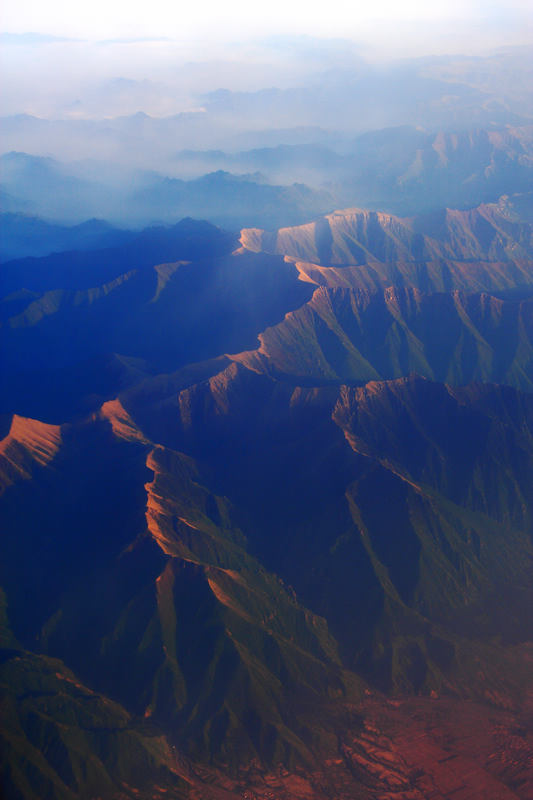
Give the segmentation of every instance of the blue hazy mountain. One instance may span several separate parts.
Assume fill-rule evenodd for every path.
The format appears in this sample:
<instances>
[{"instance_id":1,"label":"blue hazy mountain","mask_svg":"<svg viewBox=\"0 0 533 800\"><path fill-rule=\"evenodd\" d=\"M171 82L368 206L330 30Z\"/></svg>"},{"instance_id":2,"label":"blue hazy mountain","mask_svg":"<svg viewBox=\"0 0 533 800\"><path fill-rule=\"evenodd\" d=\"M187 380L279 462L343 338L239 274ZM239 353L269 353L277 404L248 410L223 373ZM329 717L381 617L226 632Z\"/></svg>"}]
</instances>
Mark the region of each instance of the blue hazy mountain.
<instances>
[{"instance_id":1,"label":"blue hazy mountain","mask_svg":"<svg viewBox=\"0 0 533 800\"><path fill-rule=\"evenodd\" d=\"M149 172L127 171L108 181L106 164L100 164L91 169L83 168L84 176L79 176L80 169L54 160L20 153L10 153L0 157L7 210L40 216L48 221L72 224L96 216L116 224L139 227L155 222L175 222L187 215L206 218L217 224L236 229L243 224L273 227L287 221L294 225L334 207L334 200L327 190L310 188L302 184L270 185L259 174L237 175L219 171L186 181Z\"/></svg>"},{"instance_id":2,"label":"blue hazy mountain","mask_svg":"<svg viewBox=\"0 0 533 800\"><path fill-rule=\"evenodd\" d=\"M115 228L103 220L91 219L75 226L56 225L40 218L18 213L5 212L0 215L0 258L2 262L19 258L41 256L68 250L89 250L102 249L119 245L133 238L135 233Z\"/></svg>"}]
</instances>

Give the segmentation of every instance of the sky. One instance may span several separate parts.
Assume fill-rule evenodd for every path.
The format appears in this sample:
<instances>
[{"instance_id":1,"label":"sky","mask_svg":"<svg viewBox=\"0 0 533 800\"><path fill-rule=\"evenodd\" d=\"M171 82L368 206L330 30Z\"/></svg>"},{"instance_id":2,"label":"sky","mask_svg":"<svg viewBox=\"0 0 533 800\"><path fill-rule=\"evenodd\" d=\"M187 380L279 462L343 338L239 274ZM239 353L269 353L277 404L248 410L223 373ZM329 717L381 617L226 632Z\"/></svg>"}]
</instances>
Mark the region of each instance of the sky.
<instances>
[{"instance_id":1,"label":"sky","mask_svg":"<svg viewBox=\"0 0 533 800\"><path fill-rule=\"evenodd\" d=\"M14 33L35 32L57 36L97 39L151 37L168 37L179 40L198 39L209 41L240 39L246 36L298 33L320 36L340 36L357 39L363 32L383 26L389 28L397 23L406 26L416 24L437 31L438 27L482 27L503 26L518 35L527 26L531 34L531 0L513 0L493 2L482 0L437 0L431 3L421 0L383 0L371 3L366 0L337 0L333 4L311 3L306 0L270 0L259 5L245 0L202 0L198 2L178 3L172 0L93 0L89 3L73 3L69 0L3 0L0 26L2 31Z\"/></svg>"}]
</instances>

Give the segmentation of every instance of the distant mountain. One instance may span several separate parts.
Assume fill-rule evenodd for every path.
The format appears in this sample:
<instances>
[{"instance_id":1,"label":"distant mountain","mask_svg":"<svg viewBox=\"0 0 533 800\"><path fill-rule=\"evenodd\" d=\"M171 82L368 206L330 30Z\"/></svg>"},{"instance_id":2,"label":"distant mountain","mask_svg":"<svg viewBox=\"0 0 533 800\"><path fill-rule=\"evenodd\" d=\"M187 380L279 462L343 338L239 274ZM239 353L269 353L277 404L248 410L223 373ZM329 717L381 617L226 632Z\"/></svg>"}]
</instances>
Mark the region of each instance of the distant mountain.
<instances>
[{"instance_id":1,"label":"distant mountain","mask_svg":"<svg viewBox=\"0 0 533 800\"><path fill-rule=\"evenodd\" d=\"M99 160L64 163L23 153L8 153L2 157L4 209L69 224L97 216L115 224L138 227L157 221L171 223L184 216L196 216L233 229L249 226L272 228L297 224L341 206L359 206L407 214L436 213L444 207L466 209L498 200L499 196L530 192L533 174L533 137L531 125L434 131L428 131L407 125L363 133L356 139L336 136L330 146L312 141L299 144L285 144L246 151L198 150L173 151L163 166L164 172L155 172ZM176 173L188 179L168 177Z\"/></svg>"},{"instance_id":2,"label":"distant mountain","mask_svg":"<svg viewBox=\"0 0 533 800\"><path fill-rule=\"evenodd\" d=\"M334 70L316 77L309 85L281 89L276 87L260 89L256 91L234 91L219 89L203 97L203 106L210 117L218 121L233 118L238 122L245 120L249 128L264 125L269 115L280 127L324 125L326 119L330 128L339 131L365 131L397 125L416 125L436 130L443 129L450 130L474 126L527 124L530 120L530 110L516 109L511 111L496 93L466 84L458 75L457 80L444 80L423 73L420 63L405 61L403 65L395 64L360 70Z\"/></svg>"},{"instance_id":3,"label":"distant mountain","mask_svg":"<svg viewBox=\"0 0 533 800\"><path fill-rule=\"evenodd\" d=\"M436 132L406 125L362 133L355 139L339 139L330 146L322 143L286 144L239 152L207 151L181 151L175 155L175 167L187 176L218 169L237 171L260 171L272 182L284 183L298 181L314 186L325 186L339 205L380 209L405 215L436 211L444 207L466 208L497 200L501 195L520 192L529 192L533 175L533 142L531 126L460 130Z\"/></svg>"},{"instance_id":4,"label":"distant mountain","mask_svg":"<svg viewBox=\"0 0 533 800\"><path fill-rule=\"evenodd\" d=\"M155 222L171 224L186 216L196 216L233 229L248 225L277 226L286 220L296 225L312 216L329 211L336 203L326 189L313 189L302 184L276 186L268 184L261 175L235 175L220 171L187 181L167 177L157 173L138 170L117 171L104 165L69 165L50 159L13 152L0 157L3 179L3 189L7 197L7 210L41 217L46 220L70 225L97 216L117 225L140 227Z\"/></svg>"},{"instance_id":5,"label":"distant mountain","mask_svg":"<svg viewBox=\"0 0 533 800\"><path fill-rule=\"evenodd\" d=\"M304 182L308 180L314 184L332 181L342 175L347 159L323 143L305 142L294 144L290 143L242 151L235 153L218 150L183 150L176 153L174 159L175 165L180 171L195 174L217 170L240 171L258 171L268 176L270 180L277 181L298 180Z\"/></svg>"},{"instance_id":6,"label":"distant mountain","mask_svg":"<svg viewBox=\"0 0 533 800\"><path fill-rule=\"evenodd\" d=\"M500 195L530 191L533 165L533 130L530 123L522 126L497 127L492 125L461 130L422 131L410 128L392 129L363 134L354 143L352 151L344 159L343 174L334 179L338 184L334 189L344 205L357 204L387 209L404 214L416 214L445 207L466 208L478 205L482 202L495 202Z\"/></svg>"},{"instance_id":7,"label":"distant mountain","mask_svg":"<svg viewBox=\"0 0 533 800\"><path fill-rule=\"evenodd\" d=\"M153 226L136 233L128 233L121 244L90 252L82 249L52 254L38 259L29 258L13 260L0 266L0 296L5 297L20 290L41 292L56 289L92 289L100 283L111 281L132 270L178 260L193 260L212 257L230 252L236 242L237 237L206 222L186 218L171 226Z\"/></svg>"},{"instance_id":8,"label":"distant mountain","mask_svg":"<svg viewBox=\"0 0 533 800\"><path fill-rule=\"evenodd\" d=\"M102 200L101 191L95 181L86 180L71 174L66 166L52 158L31 155L20 152L9 152L0 157L3 190L10 196L7 211L41 216L48 220L53 219L65 222L81 221L94 216L106 216L107 204L102 205L103 214L91 213L88 209L97 207Z\"/></svg>"},{"instance_id":9,"label":"distant mountain","mask_svg":"<svg viewBox=\"0 0 533 800\"><path fill-rule=\"evenodd\" d=\"M484 55L447 55L426 57L418 62L422 73L452 83L457 80L487 92L500 99L511 110L533 117L533 104L529 90L533 71L531 64L531 45L511 47L503 47Z\"/></svg>"},{"instance_id":10,"label":"distant mountain","mask_svg":"<svg viewBox=\"0 0 533 800\"><path fill-rule=\"evenodd\" d=\"M264 227L274 227L282 220L295 220L302 221L332 208L336 203L333 197L326 189L313 189L303 184L281 185L268 185L263 176L255 174L238 176L222 171L218 171L190 181L158 177L131 198L131 205L137 216L151 214L162 220L169 220L183 215L202 216L219 225L234 228L249 224L248 220L263 220Z\"/></svg>"},{"instance_id":11,"label":"distant mountain","mask_svg":"<svg viewBox=\"0 0 533 800\"><path fill-rule=\"evenodd\" d=\"M133 237L133 233L115 228L103 221L94 219L71 227L51 224L37 217L33 217L18 213L2 213L0 217L0 262L27 257L37 257L67 250L93 250L120 245Z\"/></svg>"},{"instance_id":12,"label":"distant mountain","mask_svg":"<svg viewBox=\"0 0 533 800\"><path fill-rule=\"evenodd\" d=\"M186 173L200 170L261 171L273 182L301 181L311 185L324 185L331 191L339 204L379 208L406 213L420 213L445 207L464 208L477 205L482 201L495 201L503 194L530 190L533 171L533 142L531 126L461 130L434 132L406 125L367 132L354 139L338 142L336 147L315 143L287 145L230 153L219 151L183 151L175 155L176 165Z\"/></svg>"},{"instance_id":13,"label":"distant mountain","mask_svg":"<svg viewBox=\"0 0 533 800\"><path fill-rule=\"evenodd\" d=\"M253 64L243 61L243 51L232 50L229 61L212 62L212 54L168 74L141 80L110 75L105 79L93 74L73 105L71 94L59 92L50 104L41 97L33 104L25 90L20 98L10 97L9 107L23 109L27 103L42 110L44 119L18 112L1 120L0 151L19 150L71 160L89 158L165 172L173 153L185 149L234 151L292 144L329 144L370 131L407 125L422 127L430 132L501 128L532 123L533 109L531 98L531 47L509 47L479 56L450 55L396 59L389 53L386 62L365 63L358 52L345 53L346 43L335 39L335 51L324 55L324 46L334 49L331 41L307 39L305 56L296 42L262 42L260 59ZM342 204L364 204L365 200L352 198ZM271 58L268 70L260 60ZM250 91L235 90L244 86L255 87ZM195 110L173 113L187 107Z\"/></svg>"}]
</instances>

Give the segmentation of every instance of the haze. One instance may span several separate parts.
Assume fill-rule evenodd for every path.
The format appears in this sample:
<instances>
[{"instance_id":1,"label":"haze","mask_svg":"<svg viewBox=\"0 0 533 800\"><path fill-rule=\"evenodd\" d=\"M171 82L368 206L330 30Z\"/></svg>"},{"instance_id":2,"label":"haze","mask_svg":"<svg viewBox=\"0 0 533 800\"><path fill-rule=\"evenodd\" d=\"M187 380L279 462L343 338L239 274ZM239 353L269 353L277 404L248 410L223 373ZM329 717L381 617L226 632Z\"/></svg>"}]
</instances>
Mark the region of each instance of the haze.
<instances>
[{"instance_id":1,"label":"haze","mask_svg":"<svg viewBox=\"0 0 533 800\"><path fill-rule=\"evenodd\" d=\"M525 0L513 0L507 3L481 3L476 0L450 0L428 4L415 0L398 4L389 0L377 4L339 0L331 10L299 0L288 3L281 0L252 6L244 0L235 0L222 4L213 0L177 5L165 0L156 0L148 5L117 0L110 3L101 0L88 4L76 4L75 11L70 3L58 0L43 4L36 0L8 1L4 4L3 29L20 33L27 30L31 20L31 30L49 34L89 38L167 36L178 38L208 35L216 40L276 32L357 37L362 26L370 22L382 24L404 21L451 23L474 22L478 24L495 19L513 20L527 14L530 4Z\"/></svg>"},{"instance_id":2,"label":"haze","mask_svg":"<svg viewBox=\"0 0 533 800\"><path fill-rule=\"evenodd\" d=\"M9 1L4 3L0 24L2 35L2 71L5 79L2 100L2 114L31 113L41 116L109 116L141 110L160 116L197 107L195 93L220 88L252 90L267 86L299 85L311 74L334 67L351 67L355 52L366 60L461 52L473 55L494 47L526 44L532 40L532 16L528 0L514 0L510 4L449 1L430 5L418 2L372 4L342 0L330 9L301 2L284 3L280 0L252 7L242 0L221 4L214 1L176 5L160 0L148 5L118 1L71 5L57 0L50 3ZM120 98L117 107L110 106L99 81L118 78L153 81L167 85L152 87L143 97ZM173 97L172 102L160 96L165 92ZM341 44L330 41L342 38Z\"/></svg>"},{"instance_id":3,"label":"haze","mask_svg":"<svg viewBox=\"0 0 533 800\"><path fill-rule=\"evenodd\" d=\"M509 6L454 2L427 7L417 2L372 4L339 2L329 10L300 3L269 3L253 10L240 0L221 5L212 2L176 7L160 0L147 6L100 1L71 10L65 3L7 2L1 18L2 91L0 144L4 210L69 223L95 217L133 226L197 215L230 226L296 223L344 204L394 208L396 187L418 176L420 152L434 153L432 140L437 134L530 125L533 118L531 40L531 14L525 0L516 0ZM442 183L442 192L418 187L413 208L421 212L429 202L468 204L473 196L470 157L458 167L464 183ZM488 162L480 166L495 184L486 197L492 200L503 185ZM381 140L372 139L372 153L361 136L382 130ZM519 159L524 136L518 133L513 158ZM407 126L410 130L399 138L396 129Z\"/></svg>"}]
</instances>

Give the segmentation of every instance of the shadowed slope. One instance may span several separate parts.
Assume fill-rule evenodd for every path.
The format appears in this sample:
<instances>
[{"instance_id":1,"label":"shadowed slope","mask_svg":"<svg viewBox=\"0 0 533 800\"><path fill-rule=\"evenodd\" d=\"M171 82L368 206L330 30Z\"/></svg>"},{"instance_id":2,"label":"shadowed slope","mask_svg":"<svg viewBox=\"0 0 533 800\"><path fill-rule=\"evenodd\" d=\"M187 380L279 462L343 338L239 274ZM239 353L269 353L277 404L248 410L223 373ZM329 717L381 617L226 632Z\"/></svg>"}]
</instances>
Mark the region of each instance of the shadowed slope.
<instances>
[{"instance_id":1,"label":"shadowed slope","mask_svg":"<svg viewBox=\"0 0 533 800\"><path fill-rule=\"evenodd\" d=\"M528 679L524 643L530 636L531 491L527 479L533 464L531 397L489 385L456 389L414 378L350 388L295 388L224 360L211 364L181 376L156 378L104 405L91 421L65 427L53 457L33 468L31 481L21 472L3 494L2 515L8 545L2 574L17 635L62 660L89 685L164 732L179 753L220 767L240 781L252 765L286 764L291 775L318 776L326 758L341 758L338 790L316 789L316 797L350 797L364 789L373 798L392 780L411 781L406 764L419 762L391 717L370 724L384 727L401 756L395 768L361 732L361 718L348 720L350 703L359 708L364 684L356 673L394 694L438 692L490 702L501 708L519 708ZM46 541L52 528L62 536L59 563L46 561ZM425 774L443 785L434 751L422 759ZM34 573L32 598L12 578ZM80 752L92 752L93 740L83 739ZM475 773L491 787L491 771ZM323 780L333 780L336 768L328 767ZM406 707L405 724L418 731ZM49 428L28 422L27 431ZM27 750L28 731L17 746Z\"/></svg>"},{"instance_id":2,"label":"shadowed slope","mask_svg":"<svg viewBox=\"0 0 533 800\"><path fill-rule=\"evenodd\" d=\"M229 497L238 513L252 552L292 584L307 605L325 617L340 643L345 657L383 687L429 689L444 684L459 691L472 691L472 667L492 632L514 641L531 636L529 563L532 498L528 477L533 472L530 397L493 386L454 390L416 378L369 384L361 389L295 389L231 363L224 371L197 385L154 400L155 415L142 410L147 394L131 391L122 398L132 415L167 436L174 446L193 455L215 493Z\"/></svg>"},{"instance_id":3,"label":"shadowed slope","mask_svg":"<svg viewBox=\"0 0 533 800\"><path fill-rule=\"evenodd\" d=\"M22 472L6 491L1 513L7 541L2 572L16 632L28 645L40 645L63 659L86 681L125 705L128 709L161 725L174 743L197 758L228 764L235 770L242 759L310 763L318 749L329 743L328 719L316 726L316 709L331 697L343 697L359 685L354 677L345 676L325 621L305 609L276 576L269 573L249 554L228 502L203 488L194 460L167 448L151 445L117 400L104 405L100 419L71 427L51 463L38 465L30 482ZM32 582L32 592L17 582L23 565ZM53 555L50 561L48 548L51 529L58 529ZM146 463L154 478L146 484ZM39 428L39 423L28 423L27 429Z\"/></svg>"},{"instance_id":4,"label":"shadowed slope","mask_svg":"<svg viewBox=\"0 0 533 800\"><path fill-rule=\"evenodd\" d=\"M279 257L248 253L192 263L180 262L130 272L103 286L85 290L54 289L39 296L27 295L12 308L9 298L4 304L7 317L3 325L2 371L6 388L2 410L62 421L77 411L97 408L103 399L110 399L127 383L138 379L145 372L173 371L182 365L256 346L258 333L267 326L281 320L288 309L296 308L311 297L312 287L299 281L295 268ZM38 379L42 391L38 395L32 389Z\"/></svg>"}]
</instances>

